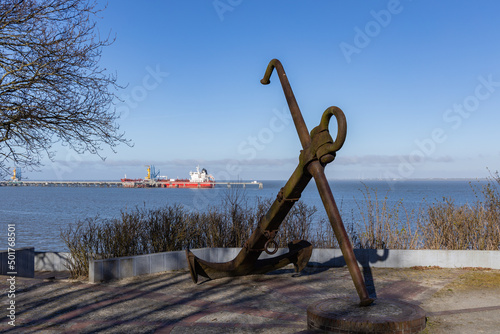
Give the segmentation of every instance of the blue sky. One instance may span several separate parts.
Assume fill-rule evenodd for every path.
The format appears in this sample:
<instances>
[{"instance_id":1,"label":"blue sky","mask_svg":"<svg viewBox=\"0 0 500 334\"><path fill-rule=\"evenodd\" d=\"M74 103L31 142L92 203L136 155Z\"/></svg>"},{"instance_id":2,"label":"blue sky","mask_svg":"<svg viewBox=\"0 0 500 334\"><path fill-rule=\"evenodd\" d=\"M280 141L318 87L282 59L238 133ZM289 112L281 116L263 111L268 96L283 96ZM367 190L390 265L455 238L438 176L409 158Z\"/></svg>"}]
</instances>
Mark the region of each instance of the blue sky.
<instances>
[{"instance_id":1,"label":"blue sky","mask_svg":"<svg viewBox=\"0 0 500 334\"><path fill-rule=\"evenodd\" d=\"M104 149L105 162L90 154L79 155L60 146L54 162L47 160L39 172L24 172L31 179L120 179L125 173L129 177L144 177L146 164L153 164L169 177L184 177L199 164L219 179L287 179L295 169L301 147L277 76L273 73L270 85L264 86L260 82L269 61L277 57L284 66L309 130L317 125L324 110L331 105L340 107L346 115L348 127L347 139L336 160L326 168L327 178L335 179L481 178L500 168L500 19L500 4L496 1L467 2L463 1L285 1L243 0L139 1L111 0L98 21L99 33L116 35L116 42L104 50L101 64L111 73L116 73L119 83L127 87L118 93L124 101L113 106L122 114L119 124L134 147L119 146L116 153Z\"/></svg>"}]
</instances>

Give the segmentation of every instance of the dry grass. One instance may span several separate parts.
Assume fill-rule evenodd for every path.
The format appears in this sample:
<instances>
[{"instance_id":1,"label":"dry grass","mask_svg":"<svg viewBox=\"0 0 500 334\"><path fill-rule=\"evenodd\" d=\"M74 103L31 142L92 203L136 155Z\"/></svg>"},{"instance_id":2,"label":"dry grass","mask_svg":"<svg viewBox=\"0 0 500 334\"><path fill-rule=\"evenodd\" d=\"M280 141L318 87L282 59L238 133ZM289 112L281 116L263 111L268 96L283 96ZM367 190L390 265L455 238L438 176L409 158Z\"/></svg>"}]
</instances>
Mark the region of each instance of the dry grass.
<instances>
[{"instance_id":1,"label":"dry grass","mask_svg":"<svg viewBox=\"0 0 500 334\"><path fill-rule=\"evenodd\" d=\"M363 191L363 200L357 203L360 218L349 226L349 234L354 248L388 249L435 249L458 250L500 250L500 177L498 172L491 176L488 183L481 187L471 187L471 191L475 192L476 202L464 205L455 205L452 199L445 198L442 202L429 204L427 208L416 211L407 211L402 200L393 205L389 205L387 198L379 199L376 190L365 187Z\"/></svg>"},{"instance_id":2,"label":"dry grass","mask_svg":"<svg viewBox=\"0 0 500 334\"><path fill-rule=\"evenodd\" d=\"M412 227L414 220L418 219L414 211L407 211L404 206L402 200L398 201L395 205L389 206L387 196L383 200L379 200L376 190L371 190L366 185L363 194L364 199L360 204L358 201L358 209L361 216L361 222L358 223L355 231L361 231L356 234L351 233L353 244L357 248L380 249L416 249L419 245L419 238L418 231Z\"/></svg>"},{"instance_id":3,"label":"dry grass","mask_svg":"<svg viewBox=\"0 0 500 334\"><path fill-rule=\"evenodd\" d=\"M456 290L471 289L492 289L490 288L499 289L500 287L500 275L497 271L493 271L482 269L480 270L466 270L460 275L458 279L452 282L448 287Z\"/></svg>"},{"instance_id":4,"label":"dry grass","mask_svg":"<svg viewBox=\"0 0 500 334\"><path fill-rule=\"evenodd\" d=\"M472 204L463 205L459 206L455 205L452 199L444 199L443 203L434 204L428 208L426 219L419 220L419 228L422 234L423 248L428 249L473 250L500 250L500 178L497 171L490 179L488 184L479 189L472 189L476 194L477 201Z\"/></svg>"}]
</instances>

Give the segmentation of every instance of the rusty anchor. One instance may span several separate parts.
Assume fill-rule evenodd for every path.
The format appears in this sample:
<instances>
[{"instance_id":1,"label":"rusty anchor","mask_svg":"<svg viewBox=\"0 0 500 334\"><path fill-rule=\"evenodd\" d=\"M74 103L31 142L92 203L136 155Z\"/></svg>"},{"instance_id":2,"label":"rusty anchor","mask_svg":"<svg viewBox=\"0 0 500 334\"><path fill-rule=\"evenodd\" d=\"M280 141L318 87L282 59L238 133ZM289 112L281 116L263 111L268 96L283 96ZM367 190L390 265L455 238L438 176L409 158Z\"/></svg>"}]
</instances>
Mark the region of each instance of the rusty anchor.
<instances>
[{"instance_id":1,"label":"rusty anchor","mask_svg":"<svg viewBox=\"0 0 500 334\"><path fill-rule=\"evenodd\" d=\"M296 240L288 244L289 252L272 258L258 259L262 252L273 254L277 251L277 244L274 240L275 234L283 220L294 204L300 197L302 192L313 177L335 235L337 239L360 300L360 306L369 306L373 301L368 294L364 280L356 260L352 247L324 172L324 167L335 159L336 153L343 145L346 135L346 121L345 116L341 109L333 106L326 109L321 118L320 124L309 133L280 60L274 59L269 63L261 83L265 85L270 83L270 76L275 68L279 77L302 147L299 157L299 164L285 185L280 191L266 214L262 216L256 228L237 256L233 260L223 263L208 262L197 257L187 248L186 254L192 279L196 284L199 275L211 279L264 273L278 269L292 263L298 273L305 267L312 253L312 245L304 240ZM335 116L337 123L337 133L335 141L330 135L328 126L332 116Z\"/></svg>"}]
</instances>

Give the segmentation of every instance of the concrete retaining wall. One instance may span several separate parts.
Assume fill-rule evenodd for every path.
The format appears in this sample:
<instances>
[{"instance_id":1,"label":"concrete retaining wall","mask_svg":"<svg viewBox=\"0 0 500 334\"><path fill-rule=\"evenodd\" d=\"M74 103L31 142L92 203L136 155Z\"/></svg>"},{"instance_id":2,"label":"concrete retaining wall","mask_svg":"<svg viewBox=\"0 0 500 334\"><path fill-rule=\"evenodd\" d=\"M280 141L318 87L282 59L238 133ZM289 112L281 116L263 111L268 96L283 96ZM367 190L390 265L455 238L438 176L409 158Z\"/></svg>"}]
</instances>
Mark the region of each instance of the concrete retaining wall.
<instances>
[{"instance_id":1,"label":"concrete retaining wall","mask_svg":"<svg viewBox=\"0 0 500 334\"><path fill-rule=\"evenodd\" d=\"M386 268L399 268L419 266L438 266L444 268L478 267L496 269L500 269L500 251L481 251L459 250L386 250L364 249L355 249L354 251L357 259L360 266ZM313 266L326 266L335 267L344 266L345 262L340 249L314 249L309 264Z\"/></svg>"},{"instance_id":2,"label":"concrete retaining wall","mask_svg":"<svg viewBox=\"0 0 500 334\"><path fill-rule=\"evenodd\" d=\"M70 257L70 253L66 252L35 252L34 261L34 271L65 271L69 270L67 264Z\"/></svg>"},{"instance_id":3,"label":"concrete retaining wall","mask_svg":"<svg viewBox=\"0 0 500 334\"><path fill-rule=\"evenodd\" d=\"M386 250L354 249L359 265L364 267L397 268L420 266L437 266L445 268L478 267L500 269L500 251L434 250ZM89 282L98 282L172 270L187 269L187 263L184 251L177 251L119 258L91 261L89 267ZM68 270L67 265L71 253L55 252L35 252L33 247L16 249L15 256L17 276L26 277L34 277L34 271L63 271ZM339 267L346 265L340 249L314 249L309 262L309 266L316 266ZM195 255L210 262L225 262L233 259L239 252L241 248L204 248L192 250ZM0 251L0 266L2 276L13 271L8 269L8 251ZM285 253L288 249L281 249L273 257ZM260 258L271 257L264 252Z\"/></svg>"},{"instance_id":4,"label":"concrete retaining wall","mask_svg":"<svg viewBox=\"0 0 500 334\"><path fill-rule=\"evenodd\" d=\"M419 266L437 266L445 268L478 267L500 269L500 251L458 251L436 250L386 250L356 249L355 254L360 266L396 268ZM98 282L172 270L187 269L187 263L184 251L177 251L111 259L91 261L89 267L89 282ZM308 265L317 266L339 267L346 266L340 249L314 249ZM195 255L210 262L223 262L231 260L239 253L240 248L204 248L191 250ZM280 249L273 257L287 252L287 249ZM271 257L264 252L260 258Z\"/></svg>"}]
</instances>

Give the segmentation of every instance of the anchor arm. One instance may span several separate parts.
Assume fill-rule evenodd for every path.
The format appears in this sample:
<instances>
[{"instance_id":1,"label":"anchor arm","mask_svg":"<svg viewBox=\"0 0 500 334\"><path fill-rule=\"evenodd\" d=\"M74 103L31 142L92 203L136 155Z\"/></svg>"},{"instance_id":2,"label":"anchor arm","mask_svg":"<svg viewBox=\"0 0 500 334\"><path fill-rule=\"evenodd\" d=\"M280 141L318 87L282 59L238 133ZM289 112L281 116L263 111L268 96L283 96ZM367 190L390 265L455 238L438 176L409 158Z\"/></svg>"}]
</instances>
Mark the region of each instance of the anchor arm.
<instances>
[{"instance_id":1,"label":"anchor arm","mask_svg":"<svg viewBox=\"0 0 500 334\"><path fill-rule=\"evenodd\" d=\"M236 257L230 261L222 263L212 263L198 258L190 251L186 249L186 253L193 282L196 283L199 275L213 279L218 278L232 276L239 276L265 272L270 270L277 269L292 262L287 262L281 258L277 258L264 260L258 260L259 256L265 248L269 233L277 230L286 216L300 196L303 190L309 182L312 176L305 171L304 165L299 164L285 185L280 191L266 214L262 216L256 228ZM296 247L289 247L291 251L298 255L299 258L305 256L301 253L309 253L309 256L303 265L297 268L302 270L310 256L313 247L308 243L306 244L302 243ZM267 270L263 272L263 268L267 268ZM261 263L258 261L266 261Z\"/></svg>"}]
</instances>

